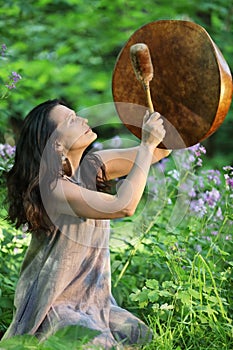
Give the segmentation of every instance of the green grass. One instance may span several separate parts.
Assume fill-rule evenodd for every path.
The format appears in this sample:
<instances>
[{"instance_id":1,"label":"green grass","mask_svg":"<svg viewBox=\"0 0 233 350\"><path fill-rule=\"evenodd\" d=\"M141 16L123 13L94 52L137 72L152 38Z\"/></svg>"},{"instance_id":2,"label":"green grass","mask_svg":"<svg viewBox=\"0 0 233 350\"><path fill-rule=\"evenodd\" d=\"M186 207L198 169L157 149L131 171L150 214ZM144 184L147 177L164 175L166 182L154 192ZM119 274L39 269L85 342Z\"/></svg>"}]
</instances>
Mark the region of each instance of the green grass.
<instances>
[{"instance_id":1,"label":"green grass","mask_svg":"<svg viewBox=\"0 0 233 350\"><path fill-rule=\"evenodd\" d=\"M192 168L187 168L183 154L177 156L182 166L177 163L175 155L166 162L164 174L158 167L152 169L145 193L134 217L112 221L111 249L112 279L113 293L119 305L129 310L146 322L153 329L154 335L152 342L141 348L145 350L151 349L166 350L233 350L233 326L232 322L233 308L233 261L232 257L233 239L232 235L233 219L233 189L226 180L233 177L233 169L229 168L218 172L206 170L195 165L199 157L194 153L196 157ZM13 297L20 267L29 240L23 232L13 228L1 219L0 240L1 245L0 260L0 330L3 333L9 325L13 311ZM46 342L39 344L34 337L17 337L0 343L0 349L34 349L61 350L65 348L81 349L86 336L91 337L84 329L80 334L76 330L69 329L55 335ZM73 331L74 337L70 338Z\"/></svg>"}]
</instances>

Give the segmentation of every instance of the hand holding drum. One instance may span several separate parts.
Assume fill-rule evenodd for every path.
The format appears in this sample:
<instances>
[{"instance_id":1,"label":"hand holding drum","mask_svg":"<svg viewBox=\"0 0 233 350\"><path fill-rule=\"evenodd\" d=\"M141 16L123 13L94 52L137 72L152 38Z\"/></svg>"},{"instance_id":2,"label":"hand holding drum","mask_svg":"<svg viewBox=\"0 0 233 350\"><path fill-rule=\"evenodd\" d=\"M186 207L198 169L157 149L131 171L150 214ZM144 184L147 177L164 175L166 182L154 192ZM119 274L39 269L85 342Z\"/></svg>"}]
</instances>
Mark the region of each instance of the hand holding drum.
<instances>
[{"instance_id":1,"label":"hand holding drum","mask_svg":"<svg viewBox=\"0 0 233 350\"><path fill-rule=\"evenodd\" d=\"M165 130L163 125L163 121L160 114L157 112L155 112L151 114L147 111L145 115L143 120L142 131L142 135L141 140L142 144L146 145L153 148L154 149L161 143L165 136Z\"/></svg>"}]
</instances>

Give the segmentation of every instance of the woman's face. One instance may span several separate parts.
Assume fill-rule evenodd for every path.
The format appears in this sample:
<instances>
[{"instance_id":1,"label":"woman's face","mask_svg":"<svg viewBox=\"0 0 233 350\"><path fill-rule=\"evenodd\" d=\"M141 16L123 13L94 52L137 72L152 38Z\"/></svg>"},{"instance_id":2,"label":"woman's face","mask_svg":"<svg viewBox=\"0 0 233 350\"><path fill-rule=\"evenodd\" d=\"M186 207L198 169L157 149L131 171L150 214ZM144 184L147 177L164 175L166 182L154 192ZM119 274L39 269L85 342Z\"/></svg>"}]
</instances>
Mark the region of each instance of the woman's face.
<instances>
[{"instance_id":1,"label":"woman's face","mask_svg":"<svg viewBox=\"0 0 233 350\"><path fill-rule=\"evenodd\" d=\"M57 105L51 110L50 115L51 120L55 122L57 126L58 140L63 146L67 151L78 149L82 150L86 148L95 140L97 136L88 125L88 120L81 117L77 116L75 112L67 107L62 105Z\"/></svg>"}]
</instances>

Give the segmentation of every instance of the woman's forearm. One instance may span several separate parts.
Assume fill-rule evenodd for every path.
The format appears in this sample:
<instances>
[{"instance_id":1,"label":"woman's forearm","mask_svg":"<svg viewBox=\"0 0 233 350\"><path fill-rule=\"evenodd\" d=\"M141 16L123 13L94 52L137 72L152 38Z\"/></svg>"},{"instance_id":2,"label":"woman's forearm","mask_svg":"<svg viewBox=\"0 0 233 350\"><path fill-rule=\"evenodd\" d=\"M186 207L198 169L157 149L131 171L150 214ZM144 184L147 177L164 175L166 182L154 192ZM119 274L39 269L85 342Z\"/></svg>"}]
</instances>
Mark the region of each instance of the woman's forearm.
<instances>
[{"instance_id":1,"label":"woman's forearm","mask_svg":"<svg viewBox=\"0 0 233 350\"><path fill-rule=\"evenodd\" d=\"M126 179L123 180L117 192L117 197L124 207L125 215L129 216L133 215L134 212L142 196L146 183L148 174L153 157L153 153L154 149L152 146L141 144L138 149L134 164Z\"/></svg>"}]
</instances>

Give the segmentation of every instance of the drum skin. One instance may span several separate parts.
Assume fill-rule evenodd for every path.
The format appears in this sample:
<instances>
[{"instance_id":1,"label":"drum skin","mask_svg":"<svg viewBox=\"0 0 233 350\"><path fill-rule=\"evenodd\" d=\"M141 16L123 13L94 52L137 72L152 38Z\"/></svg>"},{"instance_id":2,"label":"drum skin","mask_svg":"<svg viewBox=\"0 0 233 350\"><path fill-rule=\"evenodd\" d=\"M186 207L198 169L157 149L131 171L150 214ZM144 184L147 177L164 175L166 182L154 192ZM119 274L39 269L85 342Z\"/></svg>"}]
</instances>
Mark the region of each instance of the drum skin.
<instances>
[{"instance_id":1,"label":"drum skin","mask_svg":"<svg viewBox=\"0 0 233 350\"><path fill-rule=\"evenodd\" d=\"M118 56L113 73L112 86L113 97L118 115L127 128L137 137L141 139L141 129L143 117L147 108L147 103L145 91L135 75L130 56L130 46L141 42L148 46L150 53L154 71L154 76L150 83L151 98L155 109L163 116L166 135L160 148L177 149L189 147L205 139L217 130L224 120L228 112L232 98L232 79L229 67L218 48L204 28L192 22L175 20L162 20L147 24L136 31L129 39Z\"/></svg>"}]
</instances>

